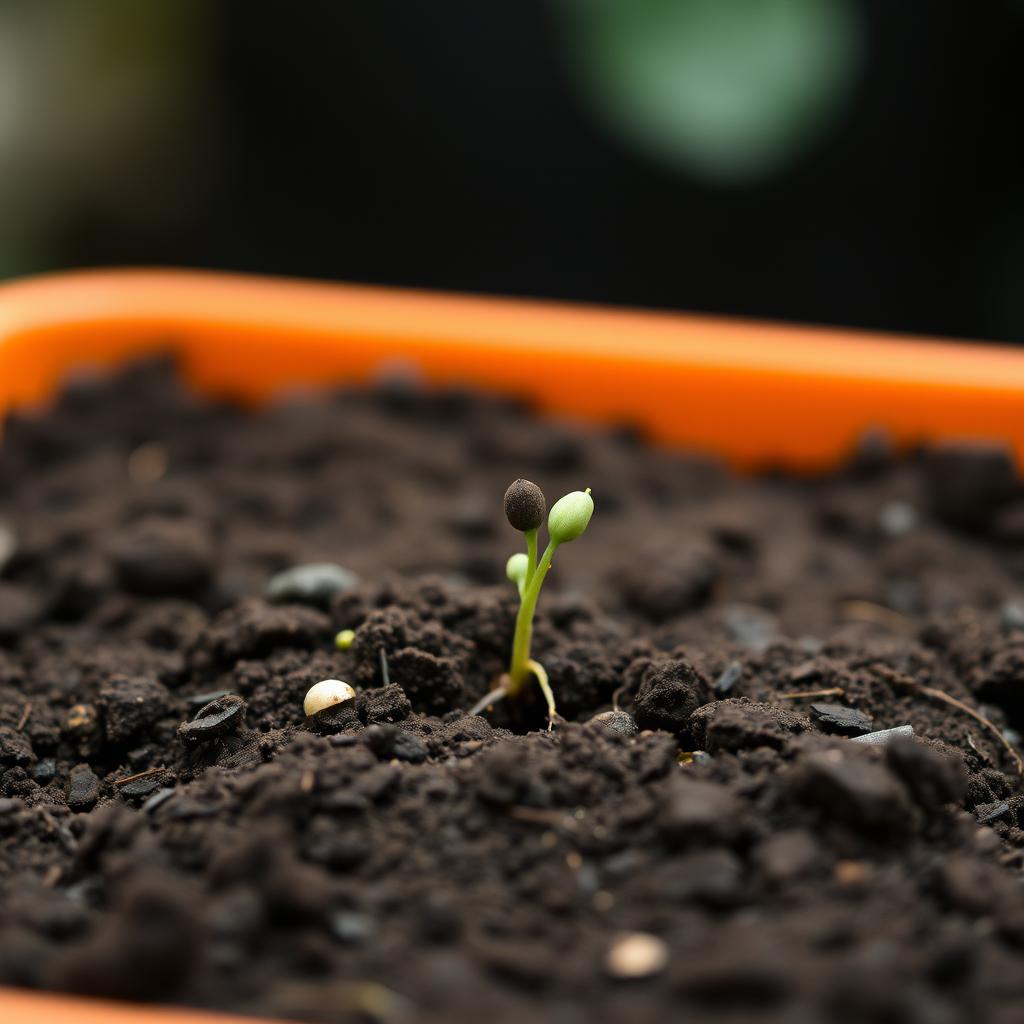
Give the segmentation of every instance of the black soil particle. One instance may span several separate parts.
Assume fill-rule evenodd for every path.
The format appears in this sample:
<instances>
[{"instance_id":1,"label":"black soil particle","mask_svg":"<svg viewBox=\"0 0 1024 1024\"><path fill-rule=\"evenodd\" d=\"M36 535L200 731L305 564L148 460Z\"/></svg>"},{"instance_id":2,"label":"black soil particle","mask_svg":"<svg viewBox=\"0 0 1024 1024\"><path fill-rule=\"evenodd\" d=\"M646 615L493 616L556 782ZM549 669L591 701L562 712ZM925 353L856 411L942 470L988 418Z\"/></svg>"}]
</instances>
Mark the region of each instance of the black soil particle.
<instances>
[{"instance_id":1,"label":"black soil particle","mask_svg":"<svg viewBox=\"0 0 1024 1024\"><path fill-rule=\"evenodd\" d=\"M165 364L141 364L112 381L79 380L48 414L9 417L0 456L0 983L326 1022L663 1021L947 1024L1020 1021L1024 1002L1024 801L1011 748L1024 728L1024 497L1006 452L993 445L948 446L898 459L877 435L861 446L845 470L817 480L737 479L712 461L649 448L628 428L596 434L542 421L512 402L399 386L290 400L258 413L190 400ZM563 720L548 733L541 699L468 716L506 668L518 599L504 563L524 542L505 525L501 500L509 480L527 476L553 495L592 486L598 510L584 538L559 552L539 604L533 653L547 668ZM358 696L307 721L302 698L321 679L347 679ZM873 746L854 737L903 726L915 734ZM356 631L347 651L332 641L344 629ZM982 718L928 694L942 692Z\"/></svg>"}]
</instances>

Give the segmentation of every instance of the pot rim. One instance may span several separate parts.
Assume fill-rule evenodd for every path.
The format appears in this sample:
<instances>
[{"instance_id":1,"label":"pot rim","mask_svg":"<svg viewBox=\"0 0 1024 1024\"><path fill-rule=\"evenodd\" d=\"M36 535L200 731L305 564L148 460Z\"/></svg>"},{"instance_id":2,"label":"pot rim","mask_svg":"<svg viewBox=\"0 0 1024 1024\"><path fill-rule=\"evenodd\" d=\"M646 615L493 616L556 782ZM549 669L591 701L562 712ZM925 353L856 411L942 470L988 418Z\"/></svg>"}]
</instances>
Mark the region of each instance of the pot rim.
<instances>
[{"instance_id":1,"label":"pot rim","mask_svg":"<svg viewBox=\"0 0 1024 1024\"><path fill-rule=\"evenodd\" d=\"M414 364L427 383L458 384L529 398L543 411L595 421L630 423L643 429L652 440L706 450L745 470L769 465L813 472L836 464L869 426L884 428L898 446L949 437L1004 439L1024 466L1024 353L1005 346L695 315L182 270L112 269L51 274L0 285L0 410L46 399L75 364L110 365L142 353L173 348L179 355L187 378L202 391L249 400L263 400L276 391L319 384L366 382L389 366Z\"/></svg>"}]
</instances>

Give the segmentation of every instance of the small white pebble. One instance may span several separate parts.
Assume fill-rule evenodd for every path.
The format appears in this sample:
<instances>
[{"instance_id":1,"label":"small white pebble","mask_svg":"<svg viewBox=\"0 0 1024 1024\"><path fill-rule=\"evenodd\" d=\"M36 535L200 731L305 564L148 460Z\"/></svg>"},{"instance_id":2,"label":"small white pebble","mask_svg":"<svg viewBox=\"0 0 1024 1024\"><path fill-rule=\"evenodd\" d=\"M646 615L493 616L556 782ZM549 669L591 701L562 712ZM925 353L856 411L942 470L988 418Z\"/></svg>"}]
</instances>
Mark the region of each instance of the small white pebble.
<instances>
[{"instance_id":1,"label":"small white pebble","mask_svg":"<svg viewBox=\"0 0 1024 1024\"><path fill-rule=\"evenodd\" d=\"M884 504L879 511L879 524L884 533L891 537L902 537L914 530L918 521L918 516L915 507L908 502L900 501L889 501Z\"/></svg>"},{"instance_id":2,"label":"small white pebble","mask_svg":"<svg viewBox=\"0 0 1024 1024\"><path fill-rule=\"evenodd\" d=\"M355 691L349 684L341 680L333 679L327 679L316 683L308 692L305 697L303 706L306 717L311 716L342 702L352 699L356 696Z\"/></svg>"},{"instance_id":3,"label":"small white pebble","mask_svg":"<svg viewBox=\"0 0 1024 1024\"><path fill-rule=\"evenodd\" d=\"M607 972L613 977L626 979L648 977L661 971L667 965L669 954L665 941L649 933L635 932L625 934L616 939L606 954L605 965Z\"/></svg>"}]
</instances>

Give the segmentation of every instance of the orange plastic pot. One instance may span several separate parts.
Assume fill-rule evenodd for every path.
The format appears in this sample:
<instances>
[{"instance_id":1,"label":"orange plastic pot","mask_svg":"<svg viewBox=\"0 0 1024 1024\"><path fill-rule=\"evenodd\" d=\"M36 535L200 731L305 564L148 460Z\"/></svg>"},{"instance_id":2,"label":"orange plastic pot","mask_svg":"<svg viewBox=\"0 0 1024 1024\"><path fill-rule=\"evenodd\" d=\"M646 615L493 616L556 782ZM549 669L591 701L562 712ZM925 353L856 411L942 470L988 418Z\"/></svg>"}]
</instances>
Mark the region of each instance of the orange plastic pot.
<instances>
[{"instance_id":1,"label":"orange plastic pot","mask_svg":"<svg viewBox=\"0 0 1024 1024\"><path fill-rule=\"evenodd\" d=\"M843 455L866 426L885 426L897 441L910 442L947 436L1003 438L1024 463L1024 352L988 345L905 339L846 331L658 313L190 272L130 270L63 274L0 285L0 410L45 399L68 369L81 364L111 364L146 351L177 349L189 380L202 391L259 400L276 390L333 381L363 381L387 363L414 362L428 382L469 384L493 391L531 396L544 410L597 420L629 422L646 428L655 440L712 450L741 468L775 463L808 470L824 468Z\"/></svg>"},{"instance_id":2,"label":"orange plastic pot","mask_svg":"<svg viewBox=\"0 0 1024 1024\"><path fill-rule=\"evenodd\" d=\"M176 271L94 271L44 277L0 286L0 411L45 400L69 371L80 365L111 365L145 352L176 350L191 384L206 393L258 401L278 390L322 383L366 381L387 364L412 363L429 383L461 384L532 398L543 410L593 420L635 424L657 440L717 452L741 469L773 464L800 470L823 469L843 456L866 427L881 426L903 444L951 436L997 438L1008 442L1024 467L1024 354L1013 349L669 314ZM128 1024L212 1024L223 1017L0 990L0 1020L8 1024Z\"/></svg>"}]
</instances>

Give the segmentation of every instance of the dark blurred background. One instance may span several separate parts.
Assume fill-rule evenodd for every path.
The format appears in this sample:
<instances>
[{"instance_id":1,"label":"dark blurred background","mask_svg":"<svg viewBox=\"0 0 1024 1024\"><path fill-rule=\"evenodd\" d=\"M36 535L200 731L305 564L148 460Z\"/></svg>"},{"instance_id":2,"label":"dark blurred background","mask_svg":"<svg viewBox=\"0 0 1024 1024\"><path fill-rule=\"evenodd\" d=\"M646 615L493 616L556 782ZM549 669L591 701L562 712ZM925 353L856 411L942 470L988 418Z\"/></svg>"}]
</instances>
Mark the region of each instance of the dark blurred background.
<instances>
[{"instance_id":1,"label":"dark blurred background","mask_svg":"<svg viewBox=\"0 0 1024 1024\"><path fill-rule=\"evenodd\" d=\"M1024 4L1015 0L556 0L321 0L0 0L0 276L99 264L174 264L394 284L579 299L1024 342L1024 178L1020 142L1024 108Z\"/></svg>"}]
</instances>

